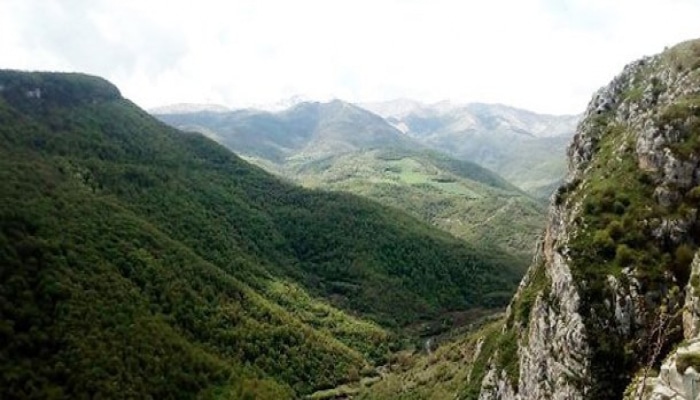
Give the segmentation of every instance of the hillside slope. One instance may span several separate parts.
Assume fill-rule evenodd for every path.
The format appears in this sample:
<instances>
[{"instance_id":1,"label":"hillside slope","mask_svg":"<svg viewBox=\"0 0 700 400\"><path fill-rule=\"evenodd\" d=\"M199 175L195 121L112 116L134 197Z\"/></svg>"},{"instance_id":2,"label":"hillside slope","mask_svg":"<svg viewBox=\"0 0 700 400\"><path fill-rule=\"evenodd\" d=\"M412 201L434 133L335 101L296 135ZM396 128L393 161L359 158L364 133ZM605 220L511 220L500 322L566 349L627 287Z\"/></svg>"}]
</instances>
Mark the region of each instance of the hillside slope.
<instances>
[{"instance_id":1,"label":"hillside slope","mask_svg":"<svg viewBox=\"0 0 700 400\"><path fill-rule=\"evenodd\" d=\"M429 150L400 132L378 116L356 106L336 100L329 103L303 103L280 113L247 110L224 113L206 112L156 115L163 121L179 128L198 131L208 135L240 155L270 171L310 188L350 192L396 207L480 247L495 244L519 258L525 268L532 255L532 244L542 228L544 209L542 205L494 173L471 162L457 160L438 152Z\"/></svg>"},{"instance_id":2,"label":"hillside slope","mask_svg":"<svg viewBox=\"0 0 700 400\"><path fill-rule=\"evenodd\" d=\"M218 144L198 134L186 134L163 125L123 98L114 86L98 78L81 75L0 71L0 309L0 386L3 398L47 397L266 398L295 397L351 380L387 356L394 336L385 327L396 327L451 311L503 306L519 275L515 260L500 252L485 254L404 214L353 196L303 190L282 182L243 161Z\"/></svg>"},{"instance_id":3,"label":"hillside slope","mask_svg":"<svg viewBox=\"0 0 700 400\"><path fill-rule=\"evenodd\" d=\"M286 176L293 175L296 181L306 187L349 192L373 199L386 205L401 209L474 245L483 248L495 245L520 259L523 266L528 265L534 248L532 244L540 233L543 226L544 207L541 203L531 198L495 174L471 163L461 162L437 152L406 150L385 150L377 149L350 153L298 166L288 166Z\"/></svg>"},{"instance_id":4,"label":"hillside slope","mask_svg":"<svg viewBox=\"0 0 700 400\"><path fill-rule=\"evenodd\" d=\"M548 198L566 173L565 149L573 134L579 116L560 116L539 114L524 110L497 104L472 103L465 105L458 105L445 102L430 105L404 100L389 101L391 102L363 104L366 108L381 115L408 135L422 144L462 160L468 160L494 171L519 187L538 197Z\"/></svg>"}]
</instances>

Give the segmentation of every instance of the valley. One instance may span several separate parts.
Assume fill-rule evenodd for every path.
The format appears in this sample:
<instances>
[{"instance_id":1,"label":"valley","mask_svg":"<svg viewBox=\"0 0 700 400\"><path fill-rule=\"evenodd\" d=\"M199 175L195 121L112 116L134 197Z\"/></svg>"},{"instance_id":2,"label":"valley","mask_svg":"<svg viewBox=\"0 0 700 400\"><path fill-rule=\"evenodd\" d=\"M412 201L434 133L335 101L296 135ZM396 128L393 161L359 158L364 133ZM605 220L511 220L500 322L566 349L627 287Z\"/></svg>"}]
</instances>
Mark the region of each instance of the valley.
<instances>
[{"instance_id":1,"label":"valley","mask_svg":"<svg viewBox=\"0 0 700 400\"><path fill-rule=\"evenodd\" d=\"M251 165L204 136L168 128L123 98L117 88L100 78L78 74L32 73L0 70L0 158L2 178L0 243L3 262L0 287L1 359L19 361L0 364L3 392L8 398L53 395L73 397L83 393L110 396L116 386L129 395L222 397L295 398L370 376L398 350L407 349L427 331L408 327L422 321L430 334L451 328L450 313L470 311L478 315L503 308L522 275L523 261L496 246L474 246L399 211L350 194L297 188Z\"/></svg>"},{"instance_id":2,"label":"valley","mask_svg":"<svg viewBox=\"0 0 700 400\"><path fill-rule=\"evenodd\" d=\"M700 400L700 39L670 44L696 30L700 6L688 1L633 4L536 3L404 2L231 2L169 3L100 1L70 4L26 0L0 2L0 49L8 61L0 70L0 399L403 400Z\"/></svg>"}]
</instances>

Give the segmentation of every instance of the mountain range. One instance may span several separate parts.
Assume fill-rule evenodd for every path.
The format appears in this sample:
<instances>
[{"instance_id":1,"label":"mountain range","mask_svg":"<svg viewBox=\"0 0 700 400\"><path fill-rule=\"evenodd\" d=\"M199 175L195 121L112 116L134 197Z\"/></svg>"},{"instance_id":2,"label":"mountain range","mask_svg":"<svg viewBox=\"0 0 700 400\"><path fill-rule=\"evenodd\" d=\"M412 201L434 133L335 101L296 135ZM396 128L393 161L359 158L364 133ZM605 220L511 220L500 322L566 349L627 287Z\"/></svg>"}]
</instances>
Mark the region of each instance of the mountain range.
<instances>
[{"instance_id":1,"label":"mountain range","mask_svg":"<svg viewBox=\"0 0 700 400\"><path fill-rule=\"evenodd\" d=\"M193 112L155 115L161 120L180 129L197 131L215 139L238 154L272 172L307 187L355 193L404 210L471 243L482 245L493 243L517 256L525 267L532 255L532 244L542 227L544 208L541 203L491 171L469 161L462 161L430 148L402 132L381 117L353 104L336 100L328 103L301 103L282 112L243 110L228 112Z\"/></svg>"},{"instance_id":2,"label":"mountain range","mask_svg":"<svg viewBox=\"0 0 700 400\"><path fill-rule=\"evenodd\" d=\"M459 159L472 161L499 174L512 183L535 196L547 198L562 180L566 170L565 157L566 146L570 140L580 117L573 115L546 115L497 104L474 103L463 105L442 102L429 105L409 100L397 100L380 103L365 103L364 107L382 116L403 132L426 146L446 153Z\"/></svg>"},{"instance_id":3,"label":"mountain range","mask_svg":"<svg viewBox=\"0 0 700 400\"><path fill-rule=\"evenodd\" d=\"M457 104L446 101L428 104L408 99L400 99L390 101L358 104L357 106L382 117L395 128L427 148L444 153L460 160L472 162L497 173L521 189L537 197L546 199L561 182L565 173L565 148L572 135L581 116L575 115L547 115L498 104L471 103ZM226 113L227 109L222 106L211 106L207 108L194 104L160 107L149 111L155 115L178 123L186 127L189 120L185 115L190 115L192 121L202 121L193 115L199 112ZM277 115L294 112L297 107L308 107L309 103L299 96L263 109L238 110L242 119L265 112ZM252 150L237 143L230 143L229 148L246 153ZM221 124L221 117L212 131L226 130ZM212 128L211 123L204 127L195 123L190 128L199 129ZM334 103L350 105L339 100L329 102ZM280 137L267 138L275 143ZM234 136L230 128L225 136ZM312 140L307 145L312 149L315 144ZM244 139L256 141L248 135ZM228 123L236 125L229 117ZM258 129L268 129L263 126L257 126Z\"/></svg>"}]
</instances>

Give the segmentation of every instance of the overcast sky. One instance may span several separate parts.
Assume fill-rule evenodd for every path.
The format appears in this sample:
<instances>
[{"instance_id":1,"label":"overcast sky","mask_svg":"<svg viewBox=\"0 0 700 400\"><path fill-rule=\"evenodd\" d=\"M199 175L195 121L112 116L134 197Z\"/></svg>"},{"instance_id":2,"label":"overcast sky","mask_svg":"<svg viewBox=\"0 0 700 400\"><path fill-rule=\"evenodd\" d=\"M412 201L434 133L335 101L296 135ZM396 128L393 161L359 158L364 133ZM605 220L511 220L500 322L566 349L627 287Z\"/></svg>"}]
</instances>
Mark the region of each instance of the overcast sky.
<instances>
[{"instance_id":1,"label":"overcast sky","mask_svg":"<svg viewBox=\"0 0 700 400\"><path fill-rule=\"evenodd\" d=\"M625 64L644 55L652 55L677 42L700 36L700 0L241 0L219 1L83 0L0 0L0 68L77 71L103 76L119 86L125 96L146 108L181 102L214 103L235 107L270 103L299 94L315 99L341 98L350 101L374 101L408 97L430 103L446 99L458 102L497 102L547 113L582 113L593 91L607 83Z\"/></svg>"}]
</instances>

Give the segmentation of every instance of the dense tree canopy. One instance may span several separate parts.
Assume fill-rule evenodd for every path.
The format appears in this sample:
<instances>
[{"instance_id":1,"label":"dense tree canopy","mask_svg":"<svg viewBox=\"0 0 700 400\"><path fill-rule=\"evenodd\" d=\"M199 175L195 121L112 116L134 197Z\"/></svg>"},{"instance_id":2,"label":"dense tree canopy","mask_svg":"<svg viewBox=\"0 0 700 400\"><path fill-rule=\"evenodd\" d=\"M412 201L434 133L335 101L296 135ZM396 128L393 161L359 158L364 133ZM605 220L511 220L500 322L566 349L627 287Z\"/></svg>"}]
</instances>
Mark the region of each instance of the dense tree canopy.
<instances>
[{"instance_id":1,"label":"dense tree canopy","mask_svg":"<svg viewBox=\"0 0 700 400\"><path fill-rule=\"evenodd\" d=\"M205 137L168 128L120 97L118 90L100 79L72 74L31 74L0 70L0 372L3 398L36 397L125 397L190 398L194 396L236 398L284 398L338 385L388 354L393 336L387 330L451 310L504 306L519 277L512 259L495 250L487 255L408 216L354 196L304 190L288 185L252 166Z\"/></svg>"}]
</instances>

